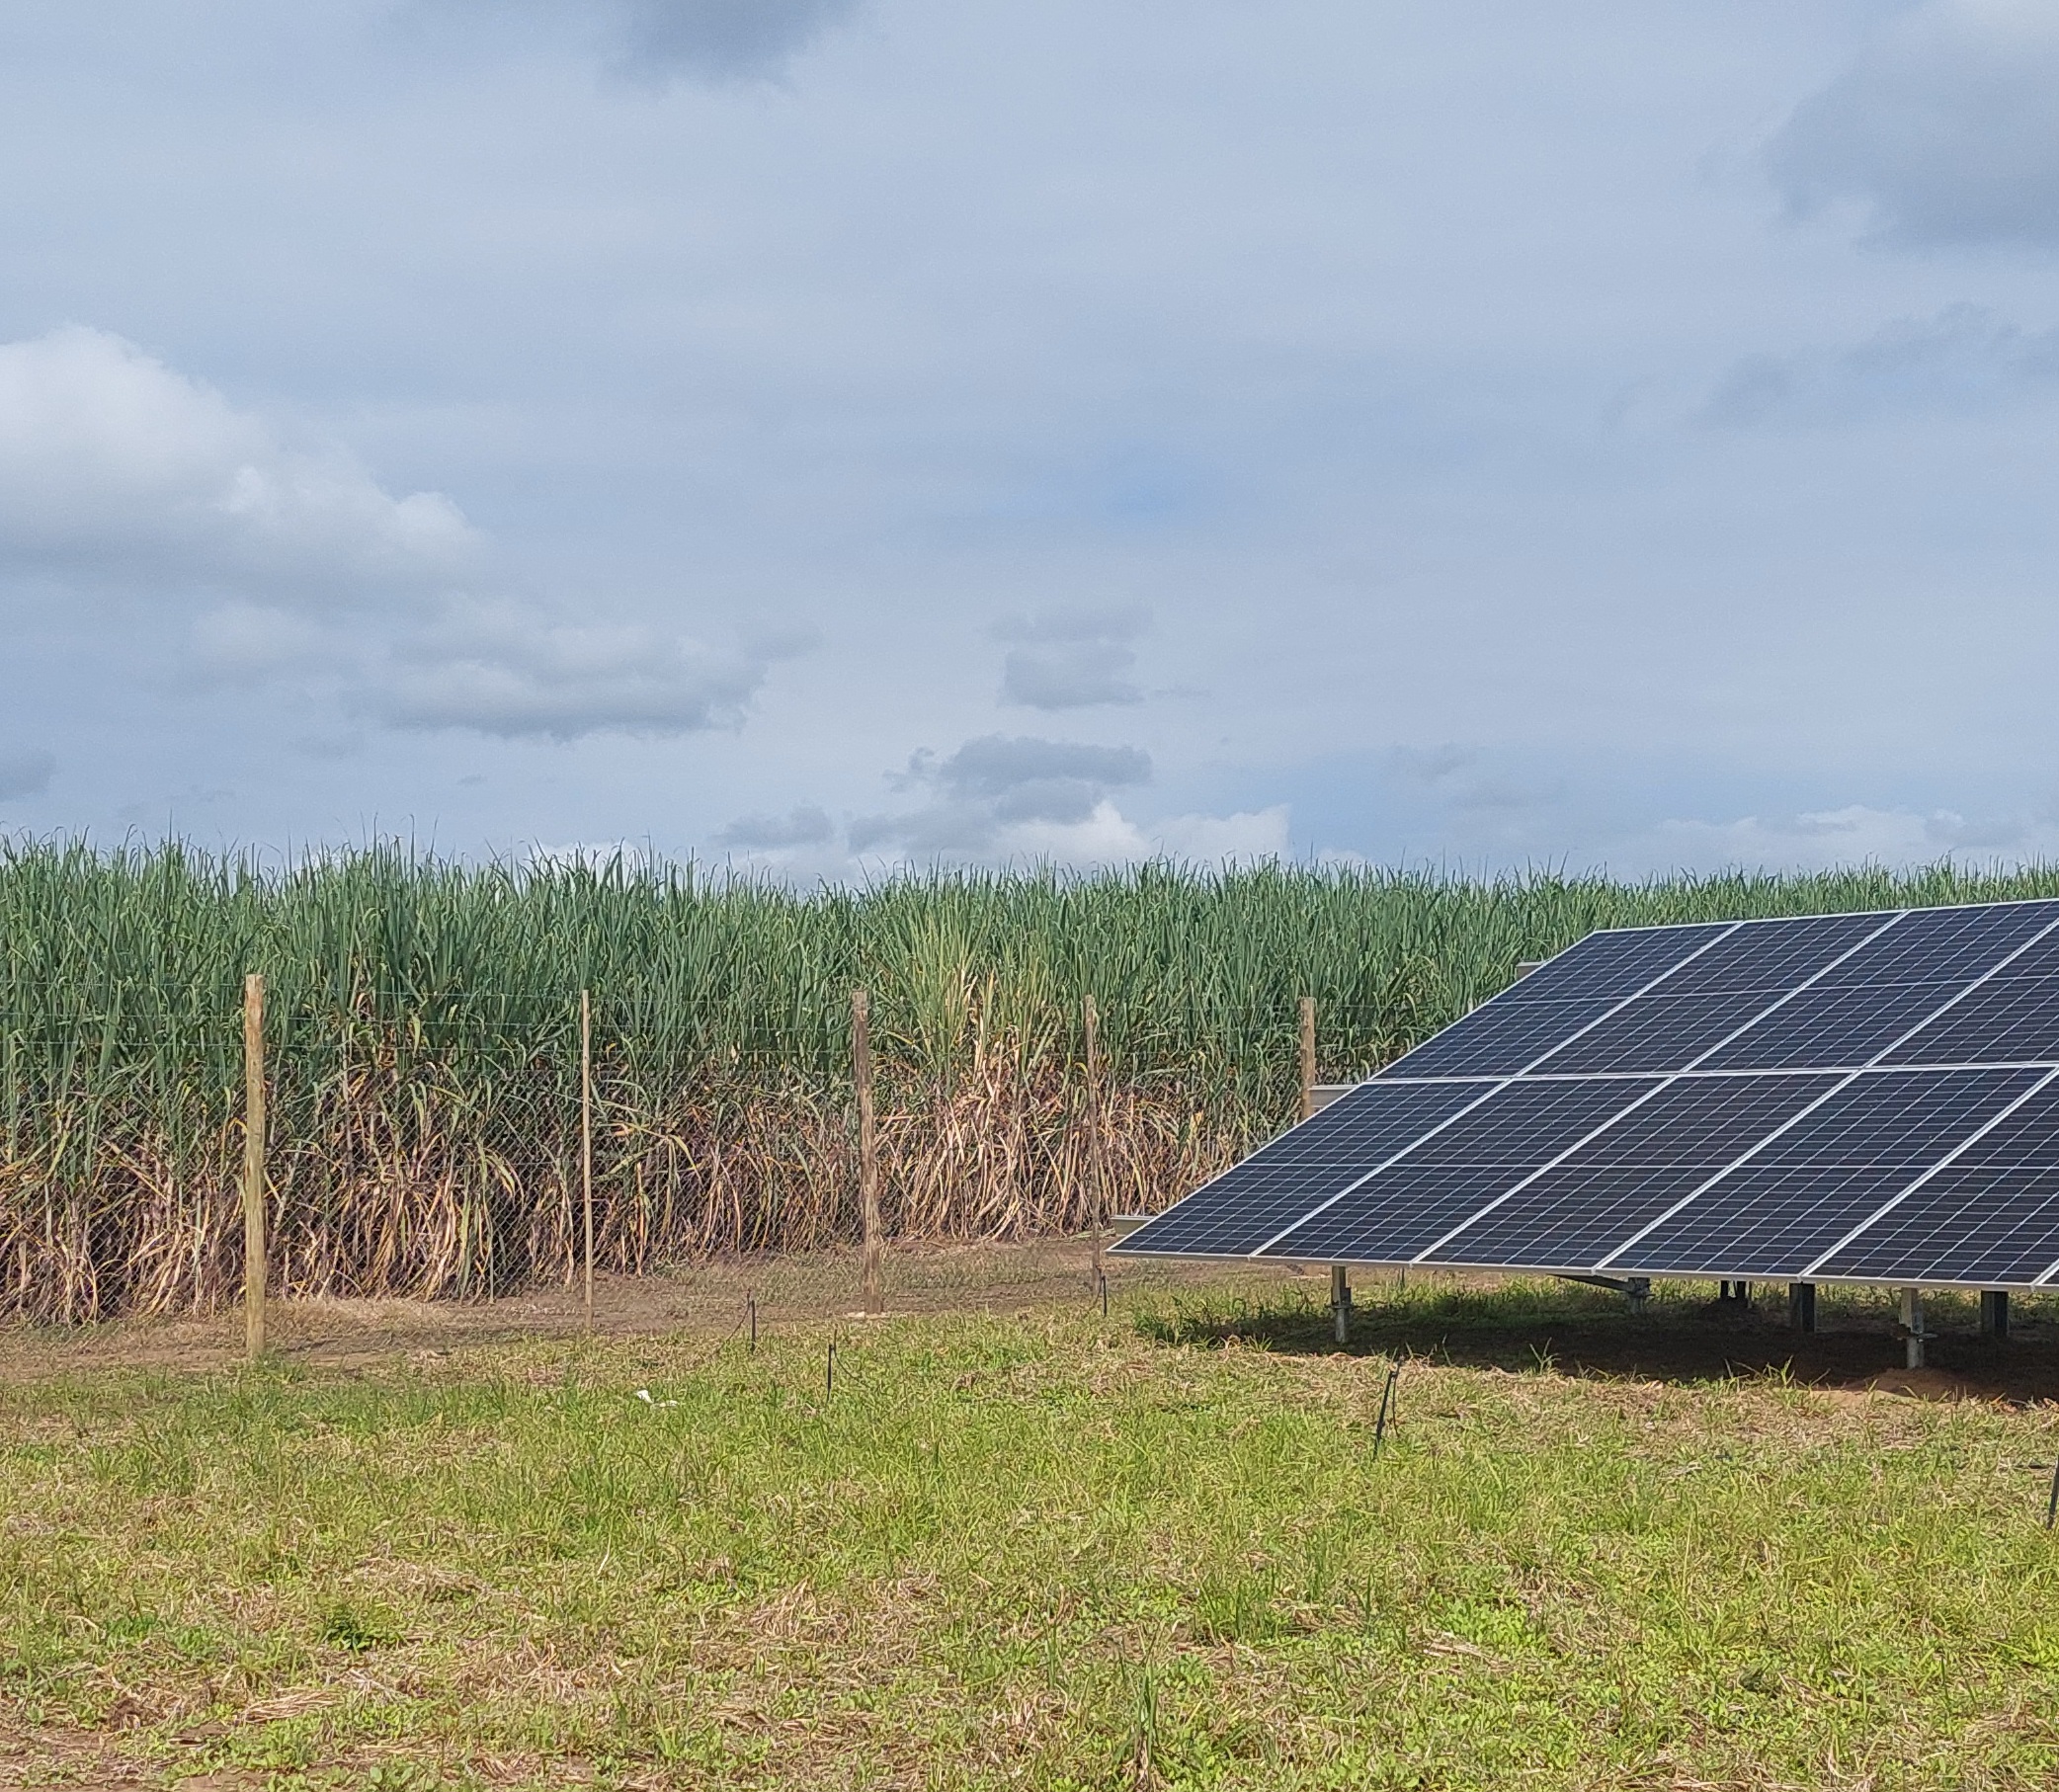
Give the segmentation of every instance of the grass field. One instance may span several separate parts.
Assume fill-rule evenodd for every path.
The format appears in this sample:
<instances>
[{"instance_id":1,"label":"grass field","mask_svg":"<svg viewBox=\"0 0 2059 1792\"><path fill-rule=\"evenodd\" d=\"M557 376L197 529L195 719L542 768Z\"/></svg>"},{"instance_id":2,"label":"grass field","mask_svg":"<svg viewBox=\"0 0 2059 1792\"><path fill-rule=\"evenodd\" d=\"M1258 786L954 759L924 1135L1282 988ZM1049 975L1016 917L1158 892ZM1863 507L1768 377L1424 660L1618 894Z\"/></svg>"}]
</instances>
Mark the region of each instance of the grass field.
<instances>
[{"instance_id":1,"label":"grass field","mask_svg":"<svg viewBox=\"0 0 2059 1792\"><path fill-rule=\"evenodd\" d=\"M471 1347L347 1375L334 1370L40 1375L0 1386L0 1783L187 1781L197 1786L1332 1787L2047 1787L2059 1779L2059 1542L2041 1526L2059 1422L2040 1398L2059 1382L2059 1330L2035 1308L2018 1344L1940 1341L1927 1400L1863 1388L1899 1358L1882 1307L1826 1292L1825 1337L1807 1342L1666 1287L1641 1319L1606 1294L1542 1283L1477 1291L1441 1283L1380 1290L1352 1352L1335 1352L1313 1302L1289 1290L1133 1293L1108 1317L1071 1307L777 1330L755 1352L716 1333ZM1402 1360L1397 1425L1375 1459L1373 1418L1392 1359Z\"/></svg>"}]
</instances>

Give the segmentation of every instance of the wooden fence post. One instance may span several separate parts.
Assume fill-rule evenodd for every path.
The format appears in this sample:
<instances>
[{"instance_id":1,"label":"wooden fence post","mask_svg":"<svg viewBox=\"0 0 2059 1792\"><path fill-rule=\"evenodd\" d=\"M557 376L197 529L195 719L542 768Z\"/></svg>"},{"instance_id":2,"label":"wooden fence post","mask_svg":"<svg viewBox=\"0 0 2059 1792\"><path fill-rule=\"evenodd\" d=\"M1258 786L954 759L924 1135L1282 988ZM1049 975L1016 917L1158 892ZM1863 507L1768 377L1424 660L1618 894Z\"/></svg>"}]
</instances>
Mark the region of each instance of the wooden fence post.
<instances>
[{"instance_id":1,"label":"wooden fence post","mask_svg":"<svg viewBox=\"0 0 2059 1792\"><path fill-rule=\"evenodd\" d=\"M1299 1059L1301 1094L1301 1119L1306 1120L1314 1115L1317 1072L1316 1043L1316 1005L1313 996L1302 996L1299 1001Z\"/></svg>"},{"instance_id":2,"label":"wooden fence post","mask_svg":"<svg viewBox=\"0 0 2059 1792\"><path fill-rule=\"evenodd\" d=\"M264 981L261 973L248 973L244 983L243 1025L245 1084L245 1136L241 1193L244 1219L246 1354L253 1363L264 1355L266 1337L267 1256L266 1167L267 1097L264 1046Z\"/></svg>"},{"instance_id":3,"label":"wooden fence post","mask_svg":"<svg viewBox=\"0 0 2059 1792\"><path fill-rule=\"evenodd\" d=\"M1092 1250L1092 1267L1097 1291L1105 1286L1105 1274L1103 1233L1106 1221L1105 1125L1103 1107L1102 1074L1097 1002L1091 993L1084 998L1083 1018L1084 1022L1088 1120L1088 1166Z\"/></svg>"},{"instance_id":4,"label":"wooden fence post","mask_svg":"<svg viewBox=\"0 0 2059 1792\"><path fill-rule=\"evenodd\" d=\"M581 1177L583 1219L584 1303L587 1328L593 1330L595 1315L594 1266L595 1237L592 1178L592 1095L590 992L582 988L580 1002L581 1131Z\"/></svg>"},{"instance_id":5,"label":"wooden fence post","mask_svg":"<svg viewBox=\"0 0 2059 1792\"><path fill-rule=\"evenodd\" d=\"M864 1233L863 1280L864 1308L868 1315L882 1311L882 1265L883 1244L879 1198L875 1117L867 992L862 988L852 991L852 1043L854 1079L859 1110L860 1186Z\"/></svg>"}]
</instances>

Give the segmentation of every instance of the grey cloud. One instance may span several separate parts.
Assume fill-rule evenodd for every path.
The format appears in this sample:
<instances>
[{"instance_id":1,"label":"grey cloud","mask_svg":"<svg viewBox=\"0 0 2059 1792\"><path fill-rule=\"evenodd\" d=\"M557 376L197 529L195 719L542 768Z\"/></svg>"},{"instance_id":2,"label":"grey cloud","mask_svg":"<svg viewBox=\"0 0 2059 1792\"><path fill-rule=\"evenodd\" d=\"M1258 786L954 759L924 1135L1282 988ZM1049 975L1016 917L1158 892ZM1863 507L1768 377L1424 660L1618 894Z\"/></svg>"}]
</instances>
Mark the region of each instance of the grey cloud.
<instances>
[{"instance_id":1,"label":"grey cloud","mask_svg":"<svg viewBox=\"0 0 2059 1792\"><path fill-rule=\"evenodd\" d=\"M1564 778L1541 779L1494 769L1479 750L1451 743L1427 748L1400 747L1389 751L1386 764L1398 781L1416 786L1457 810L1514 812L1539 809L1560 801L1567 791Z\"/></svg>"},{"instance_id":2,"label":"grey cloud","mask_svg":"<svg viewBox=\"0 0 2059 1792\"><path fill-rule=\"evenodd\" d=\"M1766 421L1793 397L1797 379L1787 363L1771 355L1756 355L1739 361L1721 380L1696 415L1696 421L1710 427L1744 427Z\"/></svg>"},{"instance_id":3,"label":"grey cloud","mask_svg":"<svg viewBox=\"0 0 2059 1792\"><path fill-rule=\"evenodd\" d=\"M1006 702L1048 710L1139 702L1143 692L1129 679L1136 663L1136 653L1127 643L1147 625L1147 614L1136 609L1109 612L1059 611L1003 621L996 632L1014 644L1005 655L1001 694Z\"/></svg>"},{"instance_id":4,"label":"grey cloud","mask_svg":"<svg viewBox=\"0 0 2059 1792\"><path fill-rule=\"evenodd\" d=\"M42 749L0 750L0 800L39 796L46 791L54 774L56 763L53 755Z\"/></svg>"},{"instance_id":5,"label":"grey cloud","mask_svg":"<svg viewBox=\"0 0 2059 1792\"><path fill-rule=\"evenodd\" d=\"M390 725L421 729L465 728L506 738L538 737L565 740L607 731L658 737L738 725L771 667L765 654L722 652L639 626L558 623L512 606L472 605L453 612L443 625L413 639L370 677L360 704Z\"/></svg>"},{"instance_id":6,"label":"grey cloud","mask_svg":"<svg viewBox=\"0 0 2059 1792\"><path fill-rule=\"evenodd\" d=\"M1000 830L993 816L976 804L939 804L910 814L865 816L852 822L847 834L851 851L861 854L882 846L895 846L916 856L979 852L991 846Z\"/></svg>"},{"instance_id":7,"label":"grey cloud","mask_svg":"<svg viewBox=\"0 0 2059 1792\"><path fill-rule=\"evenodd\" d=\"M1924 828L1926 838L1945 850L2000 851L2024 848L2028 844L2029 830L2021 817L2000 816L1968 818L1950 811L1939 811L1926 818Z\"/></svg>"},{"instance_id":8,"label":"grey cloud","mask_svg":"<svg viewBox=\"0 0 2059 1792\"><path fill-rule=\"evenodd\" d=\"M1480 758L1476 750L1447 743L1430 748L1397 747L1388 754L1388 764L1391 770L1405 781L1427 786L1439 784L1474 767Z\"/></svg>"},{"instance_id":9,"label":"grey cloud","mask_svg":"<svg viewBox=\"0 0 2059 1792\"><path fill-rule=\"evenodd\" d=\"M1147 782L1152 772L1149 756L1140 749L1056 742L1037 738L992 735L966 742L950 757L923 770L944 791L958 799L989 802L1000 820L1077 821L1086 818L1109 789Z\"/></svg>"},{"instance_id":10,"label":"grey cloud","mask_svg":"<svg viewBox=\"0 0 2059 1792\"><path fill-rule=\"evenodd\" d=\"M1002 700L1050 711L1104 704L1129 704L1141 701L1142 692L1128 678L1137 658L1129 647L1112 642L1080 642L1011 649L1004 658Z\"/></svg>"},{"instance_id":11,"label":"grey cloud","mask_svg":"<svg viewBox=\"0 0 2059 1792\"><path fill-rule=\"evenodd\" d=\"M992 735L966 742L947 759L920 751L894 778L898 787L932 789L936 799L924 808L903 814L866 817L853 824L849 836L855 852L890 842L917 854L975 852L991 847L1005 827L1025 823L1077 824L1089 820L1112 790L1148 782L1152 770L1149 755L1139 749Z\"/></svg>"},{"instance_id":12,"label":"grey cloud","mask_svg":"<svg viewBox=\"0 0 2059 1792\"><path fill-rule=\"evenodd\" d=\"M683 74L714 82L778 79L794 57L826 31L855 13L859 0L626 0L624 66L632 72L655 77Z\"/></svg>"},{"instance_id":13,"label":"grey cloud","mask_svg":"<svg viewBox=\"0 0 2059 1792\"><path fill-rule=\"evenodd\" d=\"M827 812L817 805L799 805L783 816L755 813L737 818L718 831L714 838L717 844L748 849L779 849L821 844L831 840L835 831Z\"/></svg>"},{"instance_id":14,"label":"grey cloud","mask_svg":"<svg viewBox=\"0 0 2059 1792\"><path fill-rule=\"evenodd\" d=\"M1696 414L1696 421L1711 428L1746 427L1773 421L1842 422L1884 409L1966 409L2049 387L2059 372L2059 329L2029 334L1988 308L1961 302L1927 317L1897 320L1851 349L1778 357L1758 355L1735 364Z\"/></svg>"},{"instance_id":15,"label":"grey cloud","mask_svg":"<svg viewBox=\"0 0 2059 1792\"><path fill-rule=\"evenodd\" d=\"M1837 202L1855 202L1868 211L1879 236L1911 245L2013 242L2059 247L2059 18L2048 7L1936 0L1896 21L1841 77L1797 108L1770 145L1770 167L1792 209L1805 214Z\"/></svg>"},{"instance_id":16,"label":"grey cloud","mask_svg":"<svg viewBox=\"0 0 2059 1792\"><path fill-rule=\"evenodd\" d=\"M1561 800L1566 794L1567 786L1563 780L1552 779L1538 780L1513 776L1483 776L1454 792L1451 799L1454 807L1467 810L1520 812L1545 808Z\"/></svg>"}]
</instances>

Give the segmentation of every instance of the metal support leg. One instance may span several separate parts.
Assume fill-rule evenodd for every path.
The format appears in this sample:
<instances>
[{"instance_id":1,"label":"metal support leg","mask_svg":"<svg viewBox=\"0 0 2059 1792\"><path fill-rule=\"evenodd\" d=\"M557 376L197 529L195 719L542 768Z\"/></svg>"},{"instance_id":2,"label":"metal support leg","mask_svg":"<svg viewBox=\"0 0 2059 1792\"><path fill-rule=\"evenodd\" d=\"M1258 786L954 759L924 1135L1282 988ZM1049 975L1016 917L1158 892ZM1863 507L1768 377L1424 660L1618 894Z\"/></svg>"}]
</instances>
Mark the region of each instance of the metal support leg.
<instances>
[{"instance_id":1,"label":"metal support leg","mask_svg":"<svg viewBox=\"0 0 2059 1792\"><path fill-rule=\"evenodd\" d=\"M1996 1341L2006 1341L2009 1334L2009 1296L2006 1290L1983 1290L1981 1294L1980 1315L1980 1328L1983 1336Z\"/></svg>"},{"instance_id":2,"label":"metal support leg","mask_svg":"<svg viewBox=\"0 0 2059 1792\"><path fill-rule=\"evenodd\" d=\"M1749 1307L1751 1303L1751 1286L1750 1282L1725 1280L1720 1283L1719 1303Z\"/></svg>"},{"instance_id":3,"label":"metal support leg","mask_svg":"<svg viewBox=\"0 0 2059 1792\"><path fill-rule=\"evenodd\" d=\"M1808 1336L1816 1331L1816 1285L1808 1282L1791 1282L1788 1289L1788 1312L1790 1329Z\"/></svg>"},{"instance_id":4,"label":"metal support leg","mask_svg":"<svg viewBox=\"0 0 2059 1792\"><path fill-rule=\"evenodd\" d=\"M1340 1344L1349 1343L1351 1334L1352 1294L1346 1265L1336 1264L1331 1269L1331 1287L1335 1340Z\"/></svg>"},{"instance_id":5,"label":"metal support leg","mask_svg":"<svg viewBox=\"0 0 2059 1792\"><path fill-rule=\"evenodd\" d=\"M1901 1317L1907 1344L1906 1365L1910 1370L1921 1369L1925 1363L1925 1341L1924 1318L1921 1289L1910 1287L1901 1290Z\"/></svg>"}]
</instances>

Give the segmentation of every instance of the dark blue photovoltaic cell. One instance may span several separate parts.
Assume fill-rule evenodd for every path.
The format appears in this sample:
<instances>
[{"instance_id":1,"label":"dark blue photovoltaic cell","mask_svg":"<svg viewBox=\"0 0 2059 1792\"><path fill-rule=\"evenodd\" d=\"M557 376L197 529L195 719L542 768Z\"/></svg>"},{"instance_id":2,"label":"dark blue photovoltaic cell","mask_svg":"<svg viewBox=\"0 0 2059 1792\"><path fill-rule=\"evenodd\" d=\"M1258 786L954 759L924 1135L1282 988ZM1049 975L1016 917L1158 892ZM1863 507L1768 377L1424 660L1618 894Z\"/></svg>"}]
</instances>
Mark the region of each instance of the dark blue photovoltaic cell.
<instances>
[{"instance_id":1,"label":"dark blue photovoltaic cell","mask_svg":"<svg viewBox=\"0 0 2059 1792\"><path fill-rule=\"evenodd\" d=\"M1773 1000L1762 992L1732 991L1688 998L1649 994L1627 1004L1534 1064L1535 1075L1590 1075L1613 1072L1684 1070L1733 1032L1749 1024Z\"/></svg>"},{"instance_id":2,"label":"dark blue photovoltaic cell","mask_svg":"<svg viewBox=\"0 0 2059 1792\"><path fill-rule=\"evenodd\" d=\"M1513 1003L1573 1000L1604 996L1618 1000L1630 995L1732 928L1730 922L1594 933L1515 983L1494 1001Z\"/></svg>"},{"instance_id":3,"label":"dark blue photovoltaic cell","mask_svg":"<svg viewBox=\"0 0 2059 1792\"><path fill-rule=\"evenodd\" d=\"M1995 973L1997 980L2005 978L2049 984L2059 980L2059 930L2032 938L2018 947ZM2021 905L2042 915L2059 905L2041 903L2033 905Z\"/></svg>"},{"instance_id":4,"label":"dark blue photovoltaic cell","mask_svg":"<svg viewBox=\"0 0 2059 1792\"><path fill-rule=\"evenodd\" d=\"M1719 1173L1765 1137L1840 1085L1841 1078L1828 1075L1755 1078L1684 1078L1660 1088L1655 1095L1424 1260L1431 1263L1580 1268L1592 1266L1624 1239Z\"/></svg>"},{"instance_id":5,"label":"dark blue photovoltaic cell","mask_svg":"<svg viewBox=\"0 0 2059 1792\"><path fill-rule=\"evenodd\" d=\"M1370 1082L1276 1139L1113 1247L1117 1251L1241 1255L1252 1251L1291 1222L1493 1089L1493 1085L1441 1084L1390 1086Z\"/></svg>"},{"instance_id":6,"label":"dark blue photovoltaic cell","mask_svg":"<svg viewBox=\"0 0 2059 1792\"><path fill-rule=\"evenodd\" d=\"M1867 1072L1654 1231L1609 1261L1615 1271L1799 1278L1812 1262L2039 1078L2038 1071Z\"/></svg>"},{"instance_id":7,"label":"dark blue photovoltaic cell","mask_svg":"<svg viewBox=\"0 0 2059 1792\"><path fill-rule=\"evenodd\" d=\"M1891 922L1892 916L1866 915L1745 924L1665 977L1650 990L1567 1043L1533 1067L1539 1075L1677 1070L1693 1065L1816 974Z\"/></svg>"},{"instance_id":8,"label":"dark blue photovoltaic cell","mask_svg":"<svg viewBox=\"0 0 2059 1792\"><path fill-rule=\"evenodd\" d=\"M2059 936L2048 935L2025 947L2001 970L1895 1050L1884 1060L1893 1064L2014 1062L2059 1059ZM2049 904L2028 905L2043 911Z\"/></svg>"},{"instance_id":9,"label":"dark blue photovoltaic cell","mask_svg":"<svg viewBox=\"0 0 2059 1792\"><path fill-rule=\"evenodd\" d=\"M1380 1071L1380 1079L1443 1076L1508 1076L1520 1070L1570 1034L1608 1012L1618 998L1597 997L1578 1002L1489 1003Z\"/></svg>"},{"instance_id":10,"label":"dark blue photovoltaic cell","mask_svg":"<svg viewBox=\"0 0 2059 1792\"><path fill-rule=\"evenodd\" d=\"M2059 1088L2048 1086L2038 1091L1824 1263L1820 1273L1831 1276L2028 1285L2059 1262Z\"/></svg>"},{"instance_id":11,"label":"dark blue photovoltaic cell","mask_svg":"<svg viewBox=\"0 0 2059 1792\"><path fill-rule=\"evenodd\" d=\"M1807 980L1894 919L1886 913L1749 922L1671 974L1653 993L1674 996L1730 991L1764 991L1768 1001Z\"/></svg>"},{"instance_id":12,"label":"dark blue photovoltaic cell","mask_svg":"<svg viewBox=\"0 0 2059 1792\"><path fill-rule=\"evenodd\" d=\"M1790 998L1703 1060L1701 1068L1766 1069L1793 1067L1859 1068L1948 1003L1965 987L1964 982L1893 984L1873 988L1834 984L1827 980Z\"/></svg>"},{"instance_id":13,"label":"dark blue photovoltaic cell","mask_svg":"<svg viewBox=\"0 0 2059 1792\"><path fill-rule=\"evenodd\" d=\"M1404 1262L1436 1241L1445 1231L1574 1144L1652 1087L1646 1080L1614 1079L1598 1082L1510 1084L1419 1147L1287 1234L1267 1254L1289 1259L1316 1261Z\"/></svg>"},{"instance_id":14,"label":"dark blue photovoltaic cell","mask_svg":"<svg viewBox=\"0 0 2059 1792\"><path fill-rule=\"evenodd\" d=\"M1799 992L1705 1061L1710 1068L1853 1067L1869 1062L1959 998L1975 981L2059 919L2059 904L2037 903L1915 912L1825 972L1813 987ZM1946 1062L1930 1055L1917 1061Z\"/></svg>"},{"instance_id":15,"label":"dark blue photovoltaic cell","mask_svg":"<svg viewBox=\"0 0 2059 1792\"><path fill-rule=\"evenodd\" d=\"M2059 920L2059 902L2038 902L1912 911L1876 939L1825 973L1821 981L1828 985L1876 986L1905 983L1970 983Z\"/></svg>"}]
</instances>

